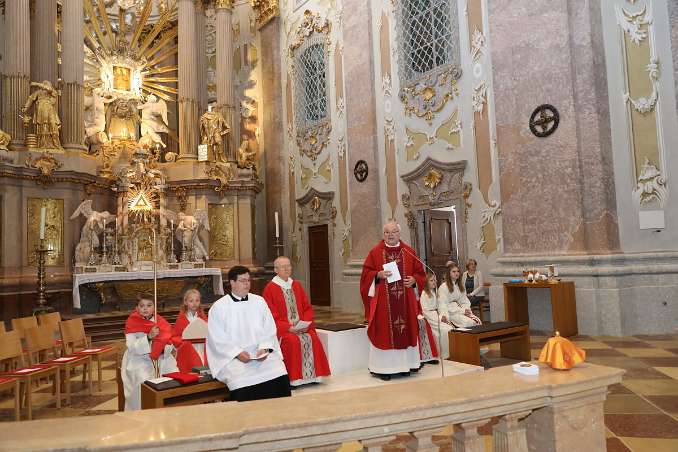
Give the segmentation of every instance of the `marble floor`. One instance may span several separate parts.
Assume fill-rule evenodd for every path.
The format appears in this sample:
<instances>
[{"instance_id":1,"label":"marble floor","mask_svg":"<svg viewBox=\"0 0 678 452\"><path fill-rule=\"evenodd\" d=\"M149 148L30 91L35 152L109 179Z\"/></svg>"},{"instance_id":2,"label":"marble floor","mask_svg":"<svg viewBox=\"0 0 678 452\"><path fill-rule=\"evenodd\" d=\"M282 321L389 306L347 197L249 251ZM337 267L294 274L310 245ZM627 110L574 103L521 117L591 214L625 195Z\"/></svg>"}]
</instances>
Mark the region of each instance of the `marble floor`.
<instances>
[{"instance_id":1,"label":"marble floor","mask_svg":"<svg viewBox=\"0 0 678 452\"><path fill-rule=\"evenodd\" d=\"M608 451L661 452L678 450L678 334L664 335L645 335L621 337L578 336L572 339L587 352L587 360L593 363L621 368L626 370L622 383L611 387L605 406L605 417ZM105 361L103 371L103 387L100 393L94 383L94 395L88 396L79 376L72 377L72 403L56 411L51 394L51 387L46 386L37 390L34 397L34 419L75 416L86 416L115 413L117 409L117 388L115 380L115 363ZM316 307L316 321L321 322L362 322L361 315L334 312ZM0 421L13 421L13 399L6 394L0 394ZM515 361L500 358L498 348L492 347L486 356L492 366L508 365ZM548 337L534 333L531 338L533 358L537 356ZM381 384L380 380L372 379L367 373L353 376L355 385ZM416 378L431 378L436 376L439 368L435 366L425 366L422 374ZM487 443L491 444L491 423L480 429ZM452 450L445 436L435 437L442 450ZM404 450L405 438L399 438L387 450ZM347 443L341 447L345 451L357 450L358 444ZM335 390L344 389L347 382L337 379ZM312 387L295 390L300 394L319 390ZM396 385L398 380L390 382Z\"/></svg>"}]
</instances>

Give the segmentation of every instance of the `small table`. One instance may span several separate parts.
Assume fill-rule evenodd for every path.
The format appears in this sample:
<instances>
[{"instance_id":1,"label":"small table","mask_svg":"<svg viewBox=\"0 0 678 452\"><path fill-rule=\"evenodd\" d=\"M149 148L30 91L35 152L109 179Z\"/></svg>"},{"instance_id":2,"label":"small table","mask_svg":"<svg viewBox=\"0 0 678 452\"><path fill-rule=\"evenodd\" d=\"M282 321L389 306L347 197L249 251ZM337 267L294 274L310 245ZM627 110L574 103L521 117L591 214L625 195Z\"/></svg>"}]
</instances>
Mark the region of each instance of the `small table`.
<instances>
[{"instance_id":1,"label":"small table","mask_svg":"<svg viewBox=\"0 0 678 452\"><path fill-rule=\"evenodd\" d=\"M326 324L327 329L323 329L324 325L320 324L316 326L316 331L325 351L327 357L332 375L344 374L356 370L363 370L368 368L369 342L367 335L367 329L364 325L348 324Z\"/></svg>"},{"instance_id":2,"label":"small table","mask_svg":"<svg viewBox=\"0 0 678 452\"><path fill-rule=\"evenodd\" d=\"M528 303L527 289L533 288L550 289L552 314L552 320L554 331L559 331L560 335L564 337L574 336L578 334L575 291L574 283L570 281L563 281L553 284L541 281L534 283L504 283L505 319L509 321L525 323L529 324Z\"/></svg>"},{"instance_id":3,"label":"small table","mask_svg":"<svg viewBox=\"0 0 678 452\"><path fill-rule=\"evenodd\" d=\"M449 332L450 356L449 360L475 365L480 365L480 347L494 343L500 343L502 357L517 359L524 361L531 361L531 355L529 329L527 323L507 322L497 322L472 327L467 331L452 330Z\"/></svg>"},{"instance_id":4,"label":"small table","mask_svg":"<svg viewBox=\"0 0 678 452\"><path fill-rule=\"evenodd\" d=\"M228 393L227 386L223 383L215 379L208 379L210 380L185 385L175 382L177 386L158 390L145 383L141 384L141 409L148 409L161 408L172 406L179 406L194 405L214 401L222 401L228 398Z\"/></svg>"}]
</instances>

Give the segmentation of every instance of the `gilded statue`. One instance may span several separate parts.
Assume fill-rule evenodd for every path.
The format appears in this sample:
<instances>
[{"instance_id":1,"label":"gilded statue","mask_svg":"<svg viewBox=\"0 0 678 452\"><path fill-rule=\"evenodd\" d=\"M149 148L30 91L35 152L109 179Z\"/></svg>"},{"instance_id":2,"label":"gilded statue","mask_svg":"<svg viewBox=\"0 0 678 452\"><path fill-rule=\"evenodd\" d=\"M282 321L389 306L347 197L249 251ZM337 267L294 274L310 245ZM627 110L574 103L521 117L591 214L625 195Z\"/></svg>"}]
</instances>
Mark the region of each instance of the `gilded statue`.
<instances>
[{"instance_id":1,"label":"gilded statue","mask_svg":"<svg viewBox=\"0 0 678 452\"><path fill-rule=\"evenodd\" d=\"M220 151L223 141L222 136L230 133L230 127L226 122L221 113L213 111L211 104L206 112L200 117L200 127L201 143L208 146L209 161L225 163L226 161L224 153Z\"/></svg>"},{"instance_id":2,"label":"gilded statue","mask_svg":"<svg viewBox=\"0 0 678 452\"><path fill-rule=\"evenodd\" d=\"M62 149L59 137L59 132L61 125L57 110L57 102L60 92L53 87L50 81L45 80L41 83L33 82L30 85L39 88L29 96L21 111L24 116L24 123L30 121L25 115L32 106L33 110L32 121L35 127L38 148L47 149Z\"/></svg>"},{"instance_id":3,"label":"gilded statue","mask_svg":"<svg viewBox=\"0 0 678 452\"><path fill-rule=\"evenodd\" d=\"M252 169L256 174L257 168L256 150L252 149L249 144L249 140L243 136L241 144L238 149L237 166L243 169Z\"/></svg>"},{"instance_id":4,"label":"gilded statue","mask_svg":"<svg viewBox=\"0 0 678 452\"><path fill-rule=\"evenodd\" d=\"M11 140L11 136L7 133L0 129L0 150L4 150L6 151L8 150L8 146Z\"/></svg>"},{"instance_id":5,"label":"gilded statue","mask_svg":"<svg viewBox=\"0 0 678 452\"><path fill-rule=\"evenodd\" d=\"M140 121L135 104L135 100L119 97L110 103L107 113L107 120L109 136L115 139L136 140L136 126Z\"/></svg>"}]
</instances>

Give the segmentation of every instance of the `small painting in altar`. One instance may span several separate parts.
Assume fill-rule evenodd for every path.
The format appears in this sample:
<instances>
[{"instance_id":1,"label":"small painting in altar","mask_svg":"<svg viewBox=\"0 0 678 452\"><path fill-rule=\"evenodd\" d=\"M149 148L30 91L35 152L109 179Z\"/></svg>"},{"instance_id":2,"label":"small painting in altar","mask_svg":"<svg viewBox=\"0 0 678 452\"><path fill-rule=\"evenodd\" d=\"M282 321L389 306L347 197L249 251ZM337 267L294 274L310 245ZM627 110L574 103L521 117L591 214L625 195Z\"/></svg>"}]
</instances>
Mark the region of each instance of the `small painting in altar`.
<instances>
[{"instance_id":1,"label":"small painting in altar","mask_svg":"<svg viewBox=\"0 0 678 452\"><path fill-rule=\"evenodd\" d=\"M113 77L114 75L113 85L115 90L130 91L131 87L131 69L121 66L113 66Z\"/></svg>"}]
</instances>

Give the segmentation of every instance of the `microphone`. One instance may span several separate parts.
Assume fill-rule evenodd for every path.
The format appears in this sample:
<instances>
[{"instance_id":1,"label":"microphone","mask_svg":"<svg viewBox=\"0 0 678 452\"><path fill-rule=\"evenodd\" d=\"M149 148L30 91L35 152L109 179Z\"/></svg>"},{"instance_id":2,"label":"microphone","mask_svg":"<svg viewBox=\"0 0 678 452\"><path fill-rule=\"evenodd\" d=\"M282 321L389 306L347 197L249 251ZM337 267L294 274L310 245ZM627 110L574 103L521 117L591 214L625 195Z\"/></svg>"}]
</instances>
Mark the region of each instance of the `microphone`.
<instances>
[{"instance_id":1,"label":"microphone","mask_svg":"<svg viewBox=\"0 0 678 452\"><path fill-rule=\"evenodd\" d=\"M439 303L440 303L437 290L437 279L436 284L434 288L434 292L436 297L436 310L437 322L438 336L439 356L439 360L441 372L441 377L444 378L445 377L444 364L442 354L442 349L440 346L442 342L441 335L439 307ZM436 277L434 271L421 259L413 253L408 251L405 247L401 247L401 250L405 252L411 256L419 262ZM426 279L426 284L428 284L428 276Z\"/></svg>"}]
</instances>

